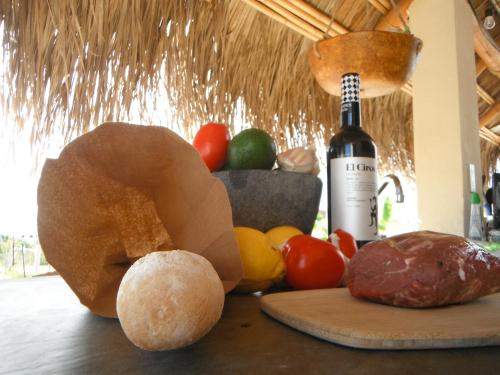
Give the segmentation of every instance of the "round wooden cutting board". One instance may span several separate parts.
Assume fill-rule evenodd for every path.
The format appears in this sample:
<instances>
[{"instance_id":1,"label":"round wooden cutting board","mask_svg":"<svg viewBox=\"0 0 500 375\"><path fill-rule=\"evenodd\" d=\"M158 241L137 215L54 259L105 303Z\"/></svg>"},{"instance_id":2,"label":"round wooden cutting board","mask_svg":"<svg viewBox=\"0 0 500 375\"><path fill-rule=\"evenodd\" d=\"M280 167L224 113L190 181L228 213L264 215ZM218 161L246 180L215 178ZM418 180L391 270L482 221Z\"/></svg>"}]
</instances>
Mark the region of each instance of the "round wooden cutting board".
<instances>
[{"instance_id":1,"label":"round wooden cutting board","mask_svg":"<svg viewBox=\"0 0 500 375\"><path fill-rule=\"evenodd\" d=\"M488 296L467 304L425 309L414 309L393 307L360 300L352 297L347 288L286 292L266 295L261 298L261 309L275 319L298 330L331 342L357 348L398 350L403 349L433 349L500 345L500 293Z\"/></svg>"}]
</instances>

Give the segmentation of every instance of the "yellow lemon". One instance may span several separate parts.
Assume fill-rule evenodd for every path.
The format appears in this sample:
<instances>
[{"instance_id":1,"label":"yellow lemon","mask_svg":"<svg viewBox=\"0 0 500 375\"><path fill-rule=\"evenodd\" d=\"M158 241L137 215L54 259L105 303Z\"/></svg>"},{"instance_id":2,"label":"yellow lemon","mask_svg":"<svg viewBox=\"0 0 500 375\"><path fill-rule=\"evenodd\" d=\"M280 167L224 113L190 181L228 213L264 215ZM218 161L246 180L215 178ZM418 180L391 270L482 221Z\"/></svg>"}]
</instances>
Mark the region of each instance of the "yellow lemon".
<instances>
[{"instance_id":1,"label":"yellow lemon","mask_svg":"<svg viewBox=\"0 0 500 375\"><path fill-rule=\"evenodd\" d=\"M278 249L287 241L293 236L298 235L304 234L302 231L295 227L291 226L280 226L273 228L266 232L266 235L269 239L273 247Z\"/></svg>"},{"instance_id":2,"label":"yellow lemon","mask_svg":"<svg viewBox=\"0 0 500 375\"><path fill-rule=\"evenodd\" d=\"M272 247L270 240L264 233L252 228L244 227L235 227L234 231L238 245L243 266L244 273L243 278L236 288L237 291L244 292L253 292L265 290L270 287L273 283L278 281L283 277L286 268L284 261L280 252Z\"/></svg>"}]
</instances>

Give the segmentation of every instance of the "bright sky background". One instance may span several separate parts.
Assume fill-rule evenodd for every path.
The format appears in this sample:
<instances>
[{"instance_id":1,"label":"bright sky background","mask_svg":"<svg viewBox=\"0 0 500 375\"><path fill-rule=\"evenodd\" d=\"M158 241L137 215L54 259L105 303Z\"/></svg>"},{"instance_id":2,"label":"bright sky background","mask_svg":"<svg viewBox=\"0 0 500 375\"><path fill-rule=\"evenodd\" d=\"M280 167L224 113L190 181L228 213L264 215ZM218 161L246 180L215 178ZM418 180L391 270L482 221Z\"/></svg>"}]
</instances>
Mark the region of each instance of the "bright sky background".
<instances>
[{"instance_id":1,"label":"bright sky background","mask_svg":"<svg viewBox=\"0 0 500 375\"><path fill-rule=\"evenodd\" d=\"M37 173L31 173L29 140L24 137L13 139L14 134L2 134L0 141L0 174L1 178L0 183L0 234L32 234L36 233L36 188Z\"/></svg>"},{"instance_id":2,"label":"bright sky background","mask_svg":"<svg viewBox=\"0 0 500 375\"><path fill-rule=\"evenodd\" d=\"M30 146L30 136L32 127L27 123L24 131L20 132L16 131L16 126L3 114L0 105L0 117L3 123L0 128L0 234L15 235L37 235L36 219L37 215L37 203L36 196L39 177L46 158L57 158L64 147L65 143L61 135L51 135L48 149L38 159L40 164L36 165L36 156ZM157 125L164 125L171 123L172 113L171 108L146 108L151 117L148 122L141 121L137 103L133 103L129 122L140 124L151 123ZM249 124L236 124L234 132L238 132L244 128L249 127ZM167 103L166 97L158 102ZM163 91L161 94L166 95Z\"/></svg>"},{"instance_id":3,"label":"bright sky background","mask_svg":"<svg viewBox=\"0 0 500 375\"><path fill-rule=\"evenodd\" d=\"M35 158L31 150L29 140L29 127L25 132L18 134L11 131L5 131L5 129L12 129L12 126L7 126L0 136L0 234L18 235L33 235L37 234L36 223L37 210L36 197L36 190L41 170L46 157L57 158L64 145L62 137L52 136L50 144L50 148L40 160L40 165L35 166ZM416 229L416 196L413 185L411 189L407 181L403 180L406 202L401 205L397 204L394 206L395 216L407 218L393 229L397 232ZM323 160L320 177L323 181L323 195L319 210L327 211L326 191L326 173ZM390 195L394 194L394 189L391 185L387 190ZM323 157L324 150L318 150L318 157ZM242 126L236 126L236 133L240 130Z\"/></svg>"},{"instance_id":4,"label":"bright sky background","mask_svg":"<svg viewBox=\"0 0 500 375\"><path fill-rule=\"evenodd\" d=\"M36 191L38 180L43 162L36 169L35 164L35 158L31 151L29 139L30 128L19 134L13 131L13 125L3 123L4 128L0 136L0 234L18 235L23 234L27 235L36 234L36 215L37 211L36 200ZM62 147L62 141L54 137L51 143L50 150L46 150L49 157L57 157ZM0 112L0 118L6 118Z\"/></svg>"},{"instance_id":5,"label":"bright sky background","mask_svg":"<svg viewBox=\"0 0 500 375\"><path fill-rule=\"evenodd\" d=\"M19 235L37 235L36 219L37 215L36 192L40 173L46 158L57 158L64 146L64 142L61 136L55 135L51 136L48 149L38 157L39 164L35 165L36 158L31 149L29 141L32 127L27 119L24 132L15 132L16 127L2 111L0 106L0 154L0 234ZM417 224L416 220L416 196L414 188L408 189L408 181L402 181L405 191L406 201L404 205L395 205L394 210L397 216L404 219L400 224L407 230L415 229ZM133 103L129 122L141 124L147 123L161 125L172 124L172 108L167 107L155 108L153 104L145 110L150 114L149 122L140 121L139 110L137 103ZM323 145L316 143L317 155L321 162L321 170L320 177L323 182L323 194L320 205L320 210L327 211L325 149ZM252 125L238 121L240 117L236 115L234 127L234 134ZM165 91L160 89L160 98L159 103L168 103ZM387 189L386 194L394 195L393 186ZM155 103L154 97L146 103ZM0 72L2 68L2 61L0 57ZM236 111L243 110L237 106Z\"/></svg>"},{"instance_id":6,"label":"bright sky background","mask_svg":"<svg viewBox=\"0 0 500 375\"><path fill-rule=\"evenodd\" d=\"M51 137L50 148L39 160L39 166L35 165L36 158L31 149L29 139L31 130L29 126L21 133L15 132L13 124L5 124L0 136L0 234L18 235L33 235L37 234L36 219L37 213L36 192L38 182L45 158L57 158L64 145L62 138L57 136ZM324 182L324 193L326 190L326 172L323 167L321 177ZM321 203L320 210L327 210L326 195ZM236 133L250 125L238 124L235 128ZM156 117L157 124L165 123ZM5 118L1 112L0 118ZM137 117L136 123L140 123Z\"/></svg>"}]
</instances>

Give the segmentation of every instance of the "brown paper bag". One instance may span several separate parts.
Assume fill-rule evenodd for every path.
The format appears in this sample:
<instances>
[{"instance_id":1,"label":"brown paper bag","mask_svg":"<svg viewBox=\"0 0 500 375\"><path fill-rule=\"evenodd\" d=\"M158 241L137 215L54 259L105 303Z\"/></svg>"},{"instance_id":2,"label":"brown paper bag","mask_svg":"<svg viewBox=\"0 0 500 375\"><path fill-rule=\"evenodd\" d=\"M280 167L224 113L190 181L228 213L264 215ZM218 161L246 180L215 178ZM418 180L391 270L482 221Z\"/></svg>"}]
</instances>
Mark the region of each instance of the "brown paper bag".
<instances>
[{"instance_id":1,"label":"brown paper bag","mask_svg":"<svg viewBox=\"0 0 500 375\"><path fill-rule=\"evenodd\" d=\"M227 292L237 284L242 275L242 267L233 231L230 203L223 183L211 175L194 148L174 133L161 127L130 125L121 123L107 123L80 137L65 147L58 159L48 159L44 165L38 188L38 232L41 245L48 261L62 276L84 305L98 315L116 317L116 294L122 277L134 260L152 251L176 248L191 251L205 256L217 271Z\"/></svg>"}]
</instances>

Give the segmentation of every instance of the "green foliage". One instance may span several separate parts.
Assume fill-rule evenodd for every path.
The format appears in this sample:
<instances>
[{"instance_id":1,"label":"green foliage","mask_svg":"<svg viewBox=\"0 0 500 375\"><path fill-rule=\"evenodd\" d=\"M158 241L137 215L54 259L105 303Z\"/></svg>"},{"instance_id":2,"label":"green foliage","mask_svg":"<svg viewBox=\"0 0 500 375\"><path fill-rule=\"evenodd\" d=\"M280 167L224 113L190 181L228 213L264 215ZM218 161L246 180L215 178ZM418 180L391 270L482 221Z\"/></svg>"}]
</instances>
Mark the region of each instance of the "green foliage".
<instances>
[{"instance_id":1,"label":"green foliage","mask_svg":"<svg viewBox=\"0 0 500 375\"><path fill-rule=\"evenodd\" d=\"M411 34L411 32L410 28L405 25L401 26L401 28L391 28L386 31L401 33L407 34Z\"/></svg>"},{"instance_id":2,"label":"green foliage","mask_svg":"<svg viewBox=\"0 0 500 375\"><path fill-rule=\"evenodd\" d=\"M22 269L12 267L7 270L6 275L7 279L23 278L24 276Z\"/></svg>"},{"instance_id":3,"label":"green foliage","mask_svg":"<svg viewBox=\"0 0 500 375\"><path fill-rule=\"evenodd\" d=\"M4 235L0 235L0 255L6 254L12 250L12 239L8 236Z\"/></svg>"},{"instance_id":4,"label":"green foliage","mask_svg":"<svg viewBox=\"0 0 500 375\"><path fill-rule=\"evenodd\" d=\"M40 262L38 266L35 266L35 255L36 251L40 251L36 238L29 236L21 236L17 238L2 234L0 237L0 279L9 278L7 279L14 278L24 277L26 272L27 277L32 275L35 269L40 270L39 267L47 266L47 262L42 252L40 255Z\"/></svg>"},{"instance_id":5,"label":"green foliage","mask_svg":"<svg viewBox=\"0 0 500 375\"><path fill-rule=\"evenodd\" d=\"M47 261L44 253L42 250L40 258L40 265L43 265L44 266L48 265L48 261Z\"/></svg>"},{"instance_id":6,"label":"green foliage","mask_svg":"<svg viewBox=\"0 0 500 375\"><path fill-rule=\"evenodd\" d=\"M321 212L318 212L313 229L313 233L316 237L324 240L328 239L327 218L325 214Z\"/></svg>"},{"instance_id":7,"label":"green foliage","mask_svg":"<svg viewBox=\"0 0 500 375\"><path fill-rule=\"evenodd\" d=\"M482 247L488 251L493 252L500 252L500 243L494 242L483 242L479 243Z\"/></svg>"},{"instance_id":8,"label":"green foliage","mask_svg":"<svg viewBox=\"0 0 500 375\"><path fill-rule=\"evenodd\" d=\"M392 202L392 200L388 197L386 197L383 208L382 217L379 223L378 227L380 231L384 231L386 230L391 218L393 209Z\"/></svg>"},{"instance_id":9,"label":"green foliage","mask_svg":"<svg viewBox=\"0 0 500 375\"><path fill-rule=\"evenodd\" d=\"M3 235L0 235L0 254L2 254L7 253L12 251L12 244L13 240L15 240L15 244L14 245L15 249L21 249L19 248L29 249L33 248L34 244L33 243L28 241L23 238L12 238L11 236L5 235L1 234Z\"/></svg>"}]
</instances>

